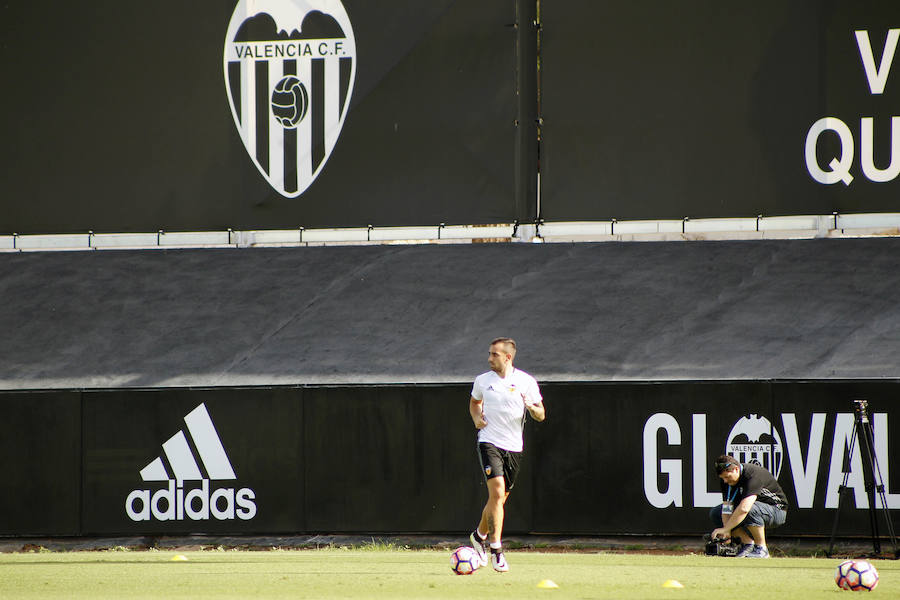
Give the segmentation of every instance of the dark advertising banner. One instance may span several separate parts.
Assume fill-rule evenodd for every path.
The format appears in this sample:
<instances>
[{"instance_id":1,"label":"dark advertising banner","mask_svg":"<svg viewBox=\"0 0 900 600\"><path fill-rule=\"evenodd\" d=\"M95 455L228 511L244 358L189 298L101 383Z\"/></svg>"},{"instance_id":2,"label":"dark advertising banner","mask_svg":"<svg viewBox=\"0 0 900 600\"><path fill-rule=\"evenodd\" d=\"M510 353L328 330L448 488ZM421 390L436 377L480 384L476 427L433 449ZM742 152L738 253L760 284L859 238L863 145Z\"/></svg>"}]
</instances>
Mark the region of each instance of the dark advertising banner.
<instances>
[{"instance_id":1,"label":"dark advertising banner","mask_svg":"<svg viewBox=\"0 0 900 600\"><path fill-rule=\"evenodd\" d=\"M736 5L706 0L655 1L651 0L562 0L542 3L541 87L542 91L541 210L545 220L666 219L897 211L900 167L900 83L895 59L900 32L900 3L844 0L835 2L766 0Z\"/></svg>"},{"instance_id":2,"label":"dark advertising banner","mask_svg":"<svg viewBox=\"0 0 900 600\"><path fill-rule=\"evenodd\" d=\"M307 454L310 458L304 467L306 482L307 531L360 532L434 532L467 530L478 518L487 495L478 465L474 433L468 411L469 385L456 386L391 386L368 388L319 388L304 392ZM520 514L519 526L525 526Z\"/></svg>"},{"instance_id":3,"label":"dark advertising banner","mask_svg":"<svg viewBox=\"0 0 900 600\"><path fill-rule=\"evenodd\" d=\"M82 478L80 450L81 401L79 392L44 392L40 393L9 393L0 395L0 422L2 426L0 437L0 452L4 473L4 493L0 494L0 535L77 535L80 531L81 482Z\"/></svg>"},{"instance_id":4,"label":"dark advertising banner","mask_svg":"<svg viewBox=\"0 0 900 600\"><path fill-rule=\"evenodd\" d=\"M857 444L850 461L845 462L854 427L853 398L868 400L877 456L889 508L900 508L900 475L894 466L900 461L896 403L897 382L857 382L831 383L750 382L744 383L682 383L623 385L545 385L549 413L547 424L539 428L532 447L540 482L555 482L551 485L535 484L534 526L535 531L571 533L671 533L688 534L710 530L709 509L722 501L719 485L711 466L716 456L729 453L743 462L757 462L776 475L789 500L788 522L774 534L830 536L840 487L845 479L852 492L843 502L838 535L869 536L869 505L865 489L863 455ZM881 531L885 533L881 504L878 513Z\"/></svg>"},{"instance_id":5,"label":"dark advertising banner","mask_svg":"<svg viewBox=\"0 0 900 600\"><path fill-rule=\"evenodd\" d=\"M467 401L470 385L432 385L131 390L0 394L0 418L11 427L1 443L11 492L3 497L1 535L115 535L344 533L348 534L457 533L469 531L477 521L486 498ZM896 408L897 381L773 382L543 384L548 417L544 423L527 422L525 462L507 506L506 535L536 533L570 535L645 534L699 535L712 529L708 510L723 500L711 464L723 452L766 467L779 479L790 504L787 523L773 535L829 537L839 499L839 488L846 483L838 535L866 538L870 532L864 454L854 439L853 399L867 399L878 466L888 508L900 509L900 416ZM880 527L885 534L882 506L875 501Z\"/></svg>"},{"instance_id":6,"label":"dark advertising banner","mask_svg":"<svg viewBox=\"0 0 900 600\"><path fill-rule=\"evenodd\" d=\"M237 229L506 222L535 216L520 181L536 169L526 163L533 152L517 147L530 142L517 122L533 123L533 108L521 104L517 78L520 29L514 26L521 10L527 20L533 12L524 1L441 0L437 1L287 0L127 3L105 0L79 4L57 0L5 3L0 9L0 32L6 51L0 70L5 85L0 104L0 125L3 129L0 233L30 233Z\"/></svg>"},{"instance_id":7,"label":"dark advertising banner","mask_svg":"<svg viewBox=\"0 0 900 600\"><path fill-rule=\"evenodd\" d=\"M83 528L87 535L130 532L167 533L209 532L220 533L297 531L304 521L304 454L302 392L295 390L219 390L197 391L181 390L136 392L85 393L84 406L84 489Z\"/></svg>"},{"instance_id":8,"label":"dark advertising banner","mask_svg":"<svg viewBox=\"0 0 900 600\"><path fill-rule=\"evenodd\" d=\"M85 393L84 491L83 528L87 534L210 532L214 533L367 532L420 532L465 528L481 509L480 481L467 407L466 388L406 387L177 390Z\"/></svg>"}]
</instances>

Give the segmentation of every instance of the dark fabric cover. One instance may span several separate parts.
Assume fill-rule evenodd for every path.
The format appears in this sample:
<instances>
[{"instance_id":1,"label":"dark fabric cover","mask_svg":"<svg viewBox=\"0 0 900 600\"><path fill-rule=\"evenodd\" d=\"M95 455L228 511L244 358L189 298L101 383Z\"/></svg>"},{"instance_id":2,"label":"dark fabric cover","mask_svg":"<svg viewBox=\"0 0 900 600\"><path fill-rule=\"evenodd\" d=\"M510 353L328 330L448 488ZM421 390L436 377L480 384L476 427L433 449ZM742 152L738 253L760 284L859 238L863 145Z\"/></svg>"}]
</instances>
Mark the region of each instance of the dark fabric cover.
<instances>
[{"instance_id":1,"label":"dark fabric cover","mask_svg":"<svg viewBox=\"0 0 900 600\"><path fill-rule=\"evenodd\" d=\"M489 340L508 335L520 342L516 364L542 381L816 378L875 378L900 376L900 238L793 241L369 246L256 249L0 253L0 389L266 385L270 384L468 382L486 369Z\"/></svg>"}]
</instances>

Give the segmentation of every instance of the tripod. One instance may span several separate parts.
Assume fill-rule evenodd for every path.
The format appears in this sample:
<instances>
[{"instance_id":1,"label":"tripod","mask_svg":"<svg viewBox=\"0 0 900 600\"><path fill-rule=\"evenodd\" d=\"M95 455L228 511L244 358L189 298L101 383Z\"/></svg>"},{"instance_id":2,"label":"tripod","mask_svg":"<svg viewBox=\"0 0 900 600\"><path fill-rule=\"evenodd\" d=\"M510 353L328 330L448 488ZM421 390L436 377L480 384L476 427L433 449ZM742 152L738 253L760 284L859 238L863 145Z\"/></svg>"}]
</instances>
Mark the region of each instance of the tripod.
<instances>
[{"instance_id":1,"label":"tripod","mask_svg":"<svg viewBox=\"0 0 900 600\"><path fill-rule=\"evenodd\" d=\"M878 529L876 505L876 494L880 498L889 537L894 549L894 558L900 558L897 542L887 502L884 484L874 447L874 438L872 424L869 418L867 400L853 400L855 417L847 457L847 468L844 472L842 484L838 489L838 504L834 520L827 557L832 557L841 508L844 498L853 490L848 485L852 458L857 439L862 453L863 477L868 498L868 507L874 555L881 555L881 542Z\"/></svg>"}]
</instances>

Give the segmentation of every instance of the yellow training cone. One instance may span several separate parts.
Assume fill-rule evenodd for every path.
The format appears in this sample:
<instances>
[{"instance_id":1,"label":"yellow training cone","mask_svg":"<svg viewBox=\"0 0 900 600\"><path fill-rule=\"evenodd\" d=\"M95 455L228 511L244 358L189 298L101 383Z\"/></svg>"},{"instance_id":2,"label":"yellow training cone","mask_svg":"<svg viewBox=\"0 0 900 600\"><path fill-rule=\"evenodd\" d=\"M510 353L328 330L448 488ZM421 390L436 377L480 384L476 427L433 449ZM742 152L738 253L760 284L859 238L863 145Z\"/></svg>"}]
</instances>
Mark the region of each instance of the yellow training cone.
<instances>
[{"instance_id":1,"label":"yellow training cone","mask_svg":"<svg viewBox=\"0 0 900 600\"><path fill-rule=\"evenodd\" d=\"M188 560L186 556L180 554L174 556L169 560L173 561L186 561Z\"/></svg>"},{"instance_id":2,"label":"yellow training cone","mask_svg":"<svg viewBox=\"0 0 900 600\"><path fill-rule=\"evenodd\" d=\"M663 588L674 588L678 589L680 588L684 588L683 584L676 580L671 579L665 581L662 585Z\"/></svg>"},{"instance_id":3,"label":"yellow training cone","mask_svg":"<svg viewBox=\"0 0 900 600\"><path fill-rule=\"evenodd\" d=\"M540 581L537 585L538 588L551 589L560 587L556 583L549 579L545 579Z\"/></svg>"}]
</instances>

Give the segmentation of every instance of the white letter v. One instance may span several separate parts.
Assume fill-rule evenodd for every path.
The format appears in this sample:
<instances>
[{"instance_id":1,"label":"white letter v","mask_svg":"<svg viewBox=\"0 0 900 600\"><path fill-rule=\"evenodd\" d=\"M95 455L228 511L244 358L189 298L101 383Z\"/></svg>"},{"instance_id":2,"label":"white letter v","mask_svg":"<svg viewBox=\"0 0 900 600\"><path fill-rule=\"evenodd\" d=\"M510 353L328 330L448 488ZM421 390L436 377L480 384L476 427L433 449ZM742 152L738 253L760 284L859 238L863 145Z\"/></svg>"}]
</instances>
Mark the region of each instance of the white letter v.
<instances>
[{"instance_id":1,"label":"white letter v","mask_svg":"<svg viewBox=\"0 0 900 600\"><path fill-rule=\"evenodd\" d=\"M868 32L867 30L859 30L855 31L857 42L869 85L872 94L882 94L884 90L900 35L900 29L889 29L879 67L876 68Z\"/></svg>"}]
</instances>

